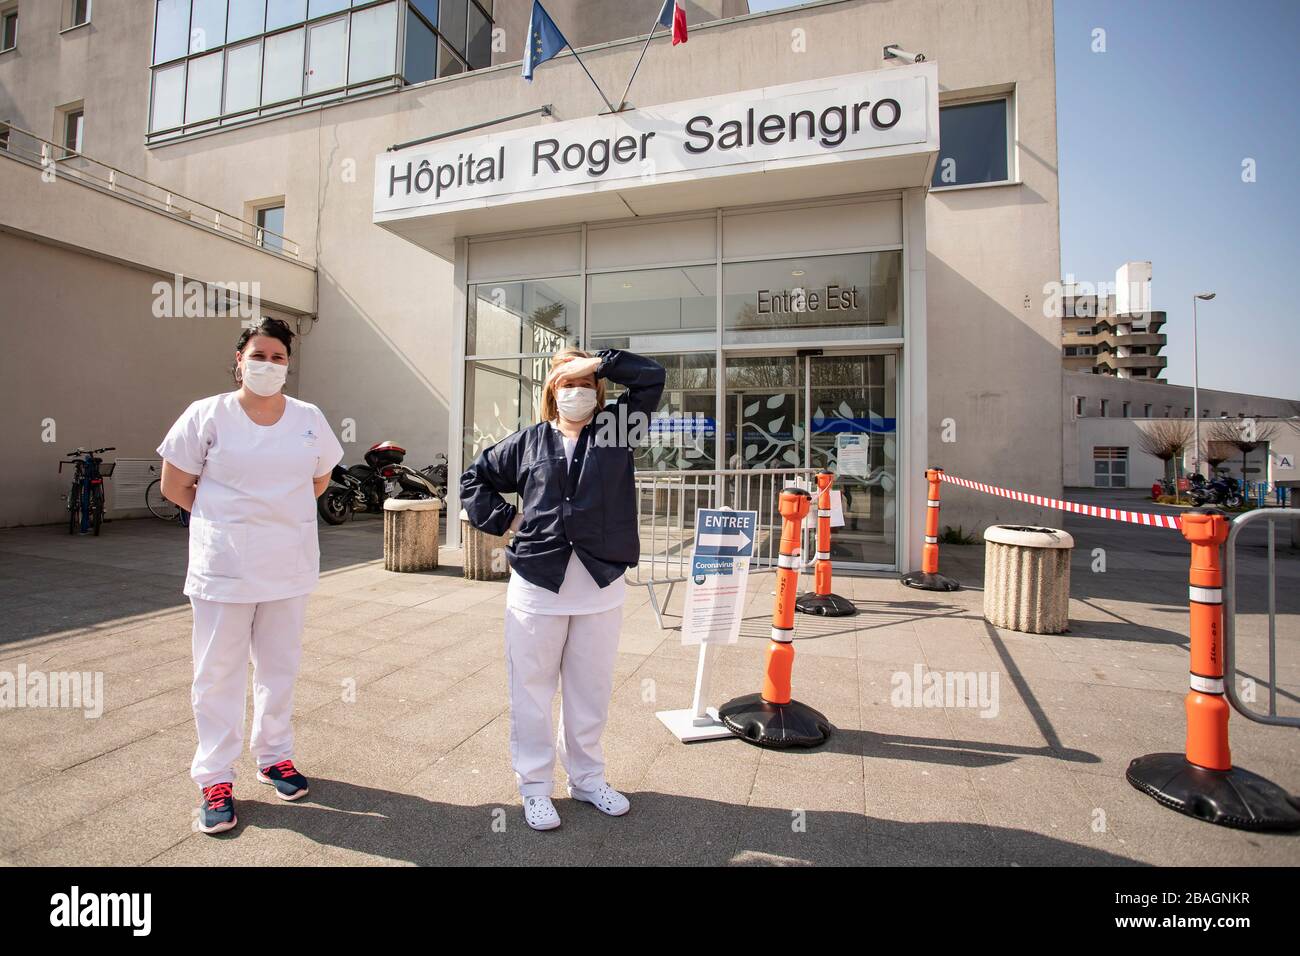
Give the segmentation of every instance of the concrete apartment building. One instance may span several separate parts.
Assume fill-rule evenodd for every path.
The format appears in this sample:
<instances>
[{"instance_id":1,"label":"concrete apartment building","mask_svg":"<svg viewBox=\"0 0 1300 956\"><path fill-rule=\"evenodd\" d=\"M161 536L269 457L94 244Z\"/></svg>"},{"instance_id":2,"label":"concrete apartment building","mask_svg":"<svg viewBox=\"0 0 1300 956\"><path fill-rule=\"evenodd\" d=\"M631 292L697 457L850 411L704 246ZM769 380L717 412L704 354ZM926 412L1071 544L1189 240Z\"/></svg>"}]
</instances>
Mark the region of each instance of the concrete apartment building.
<instances>
[{"instance_id":1,"label":"concrete apartment building","mask_svg":"<svg viewBox=\"0 0 1300 956\"><path fill-rule=\"evenodd\" d=\"M829 0L753 15L733 2L687 4L690 42L674 47L662 32L650 45L624 109L612 115L569 53L541 65L530 84L518 75L529 3L413 0L192 0L97 0L83 25L73 3L8 0L18 16L14 48L0 54L0 118L14 126L0 146L0 275L6 328L25 330L22 347L5 351L3 446L10 467L0 526L60 521L58 458L72 446L116 445L116 458L148 463L161 435L190 400L229 388L233 344L250 300L299 328L287 390L322 406L355 462L375 440L399 440L417 466L446 451L454 474L480 449L530 419L546 355L564 342L652 354L670 370L661 413L672 424L638 451L639 468L722 469L838 466L855 533L840 543L845 568L900 569L918 566L925 507L921 470L933 463L959 475L1052 495L1062 490L1060 321L1043 308L1042 291L1060 275L1053 30L1050 0ZM619 97L660 3L551 1L545 5L610 98ZM944 524L1051 520L1030 506L953 490L944 494ZM139 514L138 482L109 492L110 517ZM885 56L887 43L925 57Z\"/></svg>"},{"instance_id":2,"label":"concrete apartment building","mask_svg":"<svg viewBox=\"0 0 1300 956\"><path fill-rule=\"evenodd\" d=\"M1062 298L1062 361L1066 371L1082 371L1124 379L1161 380L1168 360L1160 353L1167 343L1167 335L1159 331L1165 323L1166 312L1152 310L1150 296L1152 267L1150 262L1128 262L1117 270L1113 291L1099 291L1074 283L1065 283Z\"/></svg>"}]
</instances>

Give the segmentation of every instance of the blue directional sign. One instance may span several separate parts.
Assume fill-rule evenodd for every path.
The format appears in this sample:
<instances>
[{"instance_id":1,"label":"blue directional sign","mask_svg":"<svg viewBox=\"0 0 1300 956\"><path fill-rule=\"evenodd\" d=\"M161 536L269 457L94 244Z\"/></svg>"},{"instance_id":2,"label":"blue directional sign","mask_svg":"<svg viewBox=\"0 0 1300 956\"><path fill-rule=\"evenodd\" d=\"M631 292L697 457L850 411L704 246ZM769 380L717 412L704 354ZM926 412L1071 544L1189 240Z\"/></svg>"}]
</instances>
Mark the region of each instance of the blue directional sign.
<instances>
[{"instance_id":1,"label":"blue directional sign","mask_svg":"<svg viewBox=\"0 0 1300 956\"><path fill-rule=\"evenodd\" d=\"M757 513L753 511L735 511L728 509L700 509L696 516L695 556L752 557L757 529Z\"/></svg>"}]
</instances>

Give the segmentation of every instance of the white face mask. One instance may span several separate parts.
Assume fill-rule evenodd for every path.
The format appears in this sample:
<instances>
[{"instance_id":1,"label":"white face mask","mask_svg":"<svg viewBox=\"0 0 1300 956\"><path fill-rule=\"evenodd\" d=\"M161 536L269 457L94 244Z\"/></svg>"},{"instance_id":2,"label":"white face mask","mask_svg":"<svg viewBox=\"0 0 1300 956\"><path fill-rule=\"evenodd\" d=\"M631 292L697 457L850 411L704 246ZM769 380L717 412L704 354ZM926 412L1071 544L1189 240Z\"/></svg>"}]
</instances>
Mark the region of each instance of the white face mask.
<instances>
[{"instance_id":1,"label":"white face mask","mask_svg":"<svg viewBox=\"0 0 1300 956\"><path fill-rule=\"evenodd\" d=\"M269 362L245 359L243 363L242 383L257 395L268 397L281 390L285 382L288 370L287 365Z\"/></svg>"},{"instance_id":2,"label":"white face mask","mask_svg":"<svg viewBox=\"0 0 1300 956\"><path fill-rule=\"evenodd\" d=\"M567 420L577 422L586 420L596 408L597 401L595 389L581 386L560 388L556 390L556 402L560 415Z\"/></svg>"}]
</instances>

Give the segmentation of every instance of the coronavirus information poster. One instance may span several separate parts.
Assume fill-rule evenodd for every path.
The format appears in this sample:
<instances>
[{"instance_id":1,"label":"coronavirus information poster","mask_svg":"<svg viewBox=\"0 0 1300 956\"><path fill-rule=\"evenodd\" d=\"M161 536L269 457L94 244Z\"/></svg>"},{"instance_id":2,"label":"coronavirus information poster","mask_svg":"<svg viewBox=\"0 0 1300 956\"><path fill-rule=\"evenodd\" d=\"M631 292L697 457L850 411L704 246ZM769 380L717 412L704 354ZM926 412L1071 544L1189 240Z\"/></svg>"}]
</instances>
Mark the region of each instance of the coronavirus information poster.
<instances>
[{"instance_id":1,"label":"coronavirus information poster","mask_svg":"<svg viewBox=\"0 0 1300 956\"><path fill-rule=\"evenodd\" d=\"M697 512L696 535L682 623L682 645L737 643L746 592L747 577L757 526L757 513L753 511L735 511L728 509L710 509Z\"/></svg>"}]
</instances>

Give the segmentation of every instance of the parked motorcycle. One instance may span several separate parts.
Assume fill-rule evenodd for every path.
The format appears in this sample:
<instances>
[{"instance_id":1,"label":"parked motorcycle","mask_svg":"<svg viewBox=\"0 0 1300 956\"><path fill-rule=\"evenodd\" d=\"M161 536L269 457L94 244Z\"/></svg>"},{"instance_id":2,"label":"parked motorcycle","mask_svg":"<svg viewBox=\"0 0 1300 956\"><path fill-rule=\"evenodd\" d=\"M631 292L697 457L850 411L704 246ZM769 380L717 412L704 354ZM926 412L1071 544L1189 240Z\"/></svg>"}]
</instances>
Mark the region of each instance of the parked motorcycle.
<instances>
[{"instance_id":1,"label":"parked motorcycle","mask_svg":"<svg viewBox=\"0 0 1300 956\"><path fill-rule=\"evenodd\" d=\"M447 475L446 456L439 455L440 462L417 471L404 464L405 449L390 440L373 444L364 455L365 462L347 467L336 465L331 474L331 483L318 499L318 513L330 525L344 524L355 512L381 513L386 498L445 500Z\"/></svg>"},{"instance_id":2,"label":"parked motorcycle","mask_svg":"<svg viewBox=\"0 0 1300 956\"><path fill-rule=\"evenodd\" d=\"M1242 501L1241 488L1238 480L1230 476L1216 476L1208 481L1202 474L1196 473L1191 476L1189 493L1195 506L1214 505L1232 509L1240 507Z\"/></svg>"}]
</instances>

